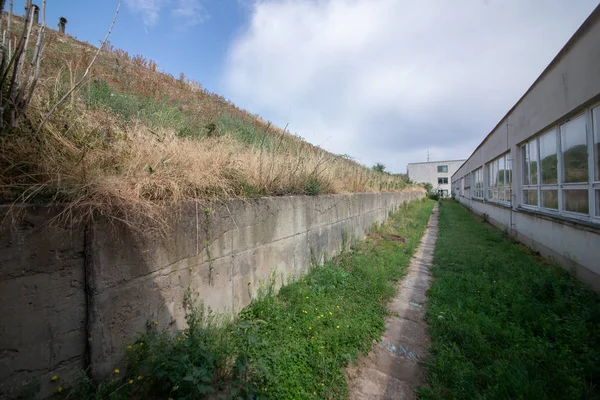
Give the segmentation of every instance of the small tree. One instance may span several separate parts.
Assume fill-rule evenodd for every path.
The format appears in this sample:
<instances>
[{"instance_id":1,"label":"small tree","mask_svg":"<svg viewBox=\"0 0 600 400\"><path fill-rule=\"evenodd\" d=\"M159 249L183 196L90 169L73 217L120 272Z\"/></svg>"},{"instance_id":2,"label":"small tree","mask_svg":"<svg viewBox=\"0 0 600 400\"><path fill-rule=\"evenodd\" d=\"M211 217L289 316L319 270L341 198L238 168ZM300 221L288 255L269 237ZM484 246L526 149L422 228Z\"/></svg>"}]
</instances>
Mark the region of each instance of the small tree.
<instances>
[{"instance_id":1,"label":"small tree","mask_svg":"<svg viewBox=\"0 0 600 400\"><path fill-rule=\"evenodd\" d=\"M385 172L385 165L380 163L376 163L372 168L374 170L382 173Z\"/></svg>"}]
</instances>

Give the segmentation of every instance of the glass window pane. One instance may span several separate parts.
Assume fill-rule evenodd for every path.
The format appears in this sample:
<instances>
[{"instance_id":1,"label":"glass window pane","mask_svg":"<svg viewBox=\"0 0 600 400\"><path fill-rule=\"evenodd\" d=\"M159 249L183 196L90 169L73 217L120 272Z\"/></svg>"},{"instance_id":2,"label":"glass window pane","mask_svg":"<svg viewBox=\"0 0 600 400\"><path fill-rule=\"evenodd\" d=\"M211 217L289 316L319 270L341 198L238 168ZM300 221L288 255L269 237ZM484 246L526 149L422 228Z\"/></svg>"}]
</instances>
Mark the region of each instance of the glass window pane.
<instances>
[{"instance_id":1,"label":"glass window pane","mask_svg":"<svg viewBox=\"0 0 600 400\"><path fill-rule=\"evenodd\" d=\"M537 139L535 139L529 143L530 167L529 166L530 172L531 185L538 185L538 152Z\"/></svg>"},{"instance_id":2,"label":"glass window pane","mask_svg":"<svg viewBox=\"0 0 600 400\"><path fill-rule=\"evenodd\" d=\"M589 212L589 203L588 190L580 190L571 189L567 190L563 190L563 202L565 210L579 213L588 214Z\"/></svg>"},{"instance_id":3,"label":"glass window pane","mask_svg":"<svg viewBox=\"0 0 600 400\"><path fill-rule=\"evenodd\" d=\"M538 205L538 196L537 189L533 189L535 190L524 190L523 193L524 204L536 206Z\"/></svg>"},{"instance_id":4,"label":"glass window pane","mask_svg":"<svg viewBox=\"0 0 600 400\"><path fill-rule=\"evenodd\" d=\"M552 131L545 134L540 137L540 151L541 173L541 184L557 184L557 159L556 136L556 131Z\"/></svg>"},{"instance_id":5,"label":"glass window pane","mask_svg":"<svg viewBox=\"0 0 600 400\"><path fill-rule=\"evenodd\" d=\"M541 193L541 199L542 203L541 206L546 208L553 209L558 209L558 190L542 190Z\"/></svg>"},{"instance_id":6,"label":"glass window pane","mask_svg":"<svg viewBox=\"0 0 600 400\"><path fill-rule=\"evenodd\" d=\"M496 161L498 166L497 173L497 178L496 183L497 181L497 186L500 187L504 186L505 176L504 177L505 169L505 159L506 158L502 157Z\"/></svg>"},{"instance_id":7,"label":"glass window pane","mask_svg":"<svg viewBox=\"0 0 600 400\"><path fill-rule=\"evenodd\" d=\"M595 205L596 212L595 210L596 216L600 216L600 190L595 190L595 201L596 207Z\"/></svg>"},{"instance_id":8,"label":"glass window pane","mask_svg":"<svg viewBox=\"0 0 600 400\"><path fill-rule=\"evenodd\" d=\"M560 127L561 137L561 147L563 159L562 166L564 182L588 182L588 161L587 140L585 115L582 115L564 124Z\"/></svg>"},{"instance_id":9,"label":"glass window pane","mask_svg":"<svg viewBox=\"0 0 600 400\"><path fill-rule=\"evenodd\" d=\"M594 166L595 164L595 177L596 181L600 181L600 107L597 107L592 110L593 118L594 140L595 161ZM596 207L597 213L598 211L598 207Z\"/></svg>"},{"instance_id":10,"label":"glass window pane","mask_svg":"<svg viewBox=\"0 0 600 400\"><path fill-rule=\"evenodd\" d=\"M509 152L506 156L506 164L505 168L506 172L505 177L505 186L506 186L510 187L512 183L512 162L511 155Z\"/></svg>"},{"instance_id":11,"label":"glass window pane","mask_svg":"<svg viewBox=\"0 0 600 400\"><path fill-rule=\"evenodd\" d=\"M501 201L505 201L505 191L503 189L499 189L498 192L498 200Z\"/></svg>"},{"instance_id":12,"label":"glass window pane","mask_svg":"<svg viewBox=\"0 0 600 400\"><path fill-rule=\"evenodd\" d=\"M523 185L528 185L530 184L530 180L529 178L530 174L529 169L530 163L529 144L524 144L521 148L523 171Z\"/></svg>"},{"instance_id":13,"label":"glass window pane","mask_svg":"<svg viewBox=\"0 0 600 400\"><path fill-rule=\"evenodd\" d=\"M510 202L512 202L512 189L508 188L505 193L505 201Z\"/></svg>"}]
</instances>

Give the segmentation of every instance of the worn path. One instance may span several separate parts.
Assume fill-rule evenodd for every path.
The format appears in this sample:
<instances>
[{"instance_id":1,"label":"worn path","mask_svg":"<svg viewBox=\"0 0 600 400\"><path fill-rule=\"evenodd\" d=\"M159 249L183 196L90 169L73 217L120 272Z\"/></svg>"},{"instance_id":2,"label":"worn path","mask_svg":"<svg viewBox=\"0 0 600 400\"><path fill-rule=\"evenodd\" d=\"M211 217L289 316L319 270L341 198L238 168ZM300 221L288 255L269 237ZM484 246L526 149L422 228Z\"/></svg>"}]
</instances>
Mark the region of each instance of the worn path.
<instances>
[{"instance_id":1,"label":"worn path","mask_svg":"<svg viewBox=\"0 0 600 400\"><path fill-rule=\"evenodd\" d=\"M386 329L380 342L376 345L368 356L361 357L356 366L350 368L347 374L349 381L349 400L355 400L394 399L394 400L415 399L414 390L422 381L425 372L419 362L426 356L429 340L424 319L425 313L426 293L430 284L429 270L431 266L438 230L438 205L436 204L418 249L412 259L406 276L399 284L397 293L390 305L391 315L386 321Z\"/></svg>"}]
</instances>

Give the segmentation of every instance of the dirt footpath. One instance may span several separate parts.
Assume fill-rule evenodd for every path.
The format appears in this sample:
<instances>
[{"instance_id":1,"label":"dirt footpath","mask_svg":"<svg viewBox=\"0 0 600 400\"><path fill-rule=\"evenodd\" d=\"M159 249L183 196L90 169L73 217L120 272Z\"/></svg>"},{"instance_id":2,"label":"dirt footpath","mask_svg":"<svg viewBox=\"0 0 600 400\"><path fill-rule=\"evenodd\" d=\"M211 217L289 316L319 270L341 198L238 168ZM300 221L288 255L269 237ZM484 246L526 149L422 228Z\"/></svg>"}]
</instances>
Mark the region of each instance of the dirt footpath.
<instances>
[{"instance_id":1,"label":"dirt footpath","mask_svg":"<svg viewBox=\"0 0 600 400\"><path fill-rule=\"evenodd\" d=\"M424 318L425 314L426 293L430 284L430 270L438 231L438 205L436 204L419 246L409 266L407 274L399 284L397 294L390 304L391 315L386 321L386 329L380 342L376 344L369 355L361 357L356 365L351 366L347 371L350 400L360 400L389 399L399 400L416 398L413 390L421 384L425 373L419 362L426 357L429 344Z\"/></svg>"}]
</instances>

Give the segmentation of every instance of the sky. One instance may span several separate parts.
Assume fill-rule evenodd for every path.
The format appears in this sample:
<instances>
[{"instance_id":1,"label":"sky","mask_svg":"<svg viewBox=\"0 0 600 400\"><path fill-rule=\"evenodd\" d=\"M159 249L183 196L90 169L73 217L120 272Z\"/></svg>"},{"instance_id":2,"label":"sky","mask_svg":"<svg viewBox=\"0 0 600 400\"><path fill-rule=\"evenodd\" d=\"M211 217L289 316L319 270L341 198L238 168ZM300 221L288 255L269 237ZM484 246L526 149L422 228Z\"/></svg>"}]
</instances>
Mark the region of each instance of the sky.
<instances>
[{"instance_id":1,"label":"sky","mask_svg":"<svg viewBox=\"0 0 600 400\"><path fill-rule=\"evenodd\" d=\"M114 46L156 61L161 69L176 76L181 72L241 107L295 133L333 153L349 155L365 165L381 163L391 172L405 172L407 163L426 161L428 154L432 161L467 158L476 147L529 87L598 4L597 0L224 0L124 0L110 40ZM98 46L111 23L118 0L47 0L47 24L55 28L60 15L68 18L67 33ZM24 1L15 1L15 9L21 14Z\"/></svg>"}]
</instances>

